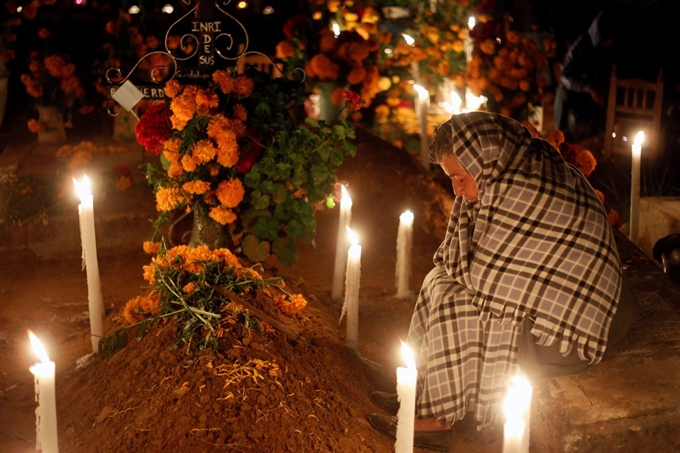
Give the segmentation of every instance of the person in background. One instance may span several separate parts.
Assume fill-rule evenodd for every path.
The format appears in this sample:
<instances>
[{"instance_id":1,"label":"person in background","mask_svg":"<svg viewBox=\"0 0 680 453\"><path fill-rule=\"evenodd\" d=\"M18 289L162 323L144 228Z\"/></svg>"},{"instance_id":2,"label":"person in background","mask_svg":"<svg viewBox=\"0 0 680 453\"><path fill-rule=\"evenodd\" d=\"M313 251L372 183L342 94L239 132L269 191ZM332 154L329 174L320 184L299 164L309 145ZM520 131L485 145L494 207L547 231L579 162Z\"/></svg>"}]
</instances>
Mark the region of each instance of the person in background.
<instances>
[{"instance_id":1,"label":"person in background","mask_svg":"<svg viewBox=\"0 0 680 453\"><path fill-rule=\"evenodd\" d=\"M555 95L554 114L555 127L563 131L566 140L573 143L583 140L603 131L606 114L605 110L616 39L615 26L615 17L609 11L603 11L596 16L585 34L578 37L569 48L566 53L558 75L558 84Z\"/></svg>"},{"instance_id":2,"label":"person in background","mask_svg":"<svg viewBox=\"0 0 680 453\"><path fill-rule=\"evenodd\" d=\"M488 112L471 112L453 116L436 129L428 158L441 167L452 183L455 198L445 238L433 257L435 266L424 280L411 319L407 340L416 357L418 373L414 443L416 447L448 452L453 439L452 425L471 413L482 429L503 420L499 413L512 375L523 374L530 378L573 373L600 362L608 349L620 341L640 315L639 307L623 273L613 233L602 202L584 176L576 168L565 162L557 150L511 118ZM396 439L396 420L378 413L368 415L369 422L384 435ZM398 394L377 391L370 393L374 404L395 415L399 407Z\"/></svg>"}]
</instances>

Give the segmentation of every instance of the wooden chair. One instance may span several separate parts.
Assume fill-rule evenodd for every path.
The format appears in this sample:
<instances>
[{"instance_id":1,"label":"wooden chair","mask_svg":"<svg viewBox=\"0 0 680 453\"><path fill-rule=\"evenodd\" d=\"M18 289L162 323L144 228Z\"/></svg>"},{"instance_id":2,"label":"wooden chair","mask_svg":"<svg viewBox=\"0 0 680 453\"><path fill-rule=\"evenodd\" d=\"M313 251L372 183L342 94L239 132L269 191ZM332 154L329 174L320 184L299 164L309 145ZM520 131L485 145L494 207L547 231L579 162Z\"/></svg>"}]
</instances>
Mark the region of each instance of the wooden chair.
<instances>
[{"instance_id":1,"label":"wooden chair","mask_svg":"<svg viewBox=\"0 0 680 453\"><path fill-rule=\"evenodd\" d=\"M281 70L281 64L279 64L272 58L262 53L253 51L244 53L237 61L237 71L239 74L243 74L246 67L253 66L259 70L268 74L273 78L279 78L284 76ZM243 45L241 45L241 49L243 49Z\"/></svg>"},{"instance_id":2,"label":"wooden chair","mask_svg":"<svg viewBox=\"0 0 680 453\"><path fill-rule=\"evenodd\" d=\"M645 134L645 141L642 145L643 156L654 159L659 153L662 140L660 136L660 128L662 112L663 92L663 73L660 68L656 83L638 78L631 78L621 79L617 77L616 66L613 66L612 70L608 102L605 134L604 155L605 160L611 158L612 154L623 153L630 154L632 144L638 131L642 130Z\"/></svg>"}]
</instances>

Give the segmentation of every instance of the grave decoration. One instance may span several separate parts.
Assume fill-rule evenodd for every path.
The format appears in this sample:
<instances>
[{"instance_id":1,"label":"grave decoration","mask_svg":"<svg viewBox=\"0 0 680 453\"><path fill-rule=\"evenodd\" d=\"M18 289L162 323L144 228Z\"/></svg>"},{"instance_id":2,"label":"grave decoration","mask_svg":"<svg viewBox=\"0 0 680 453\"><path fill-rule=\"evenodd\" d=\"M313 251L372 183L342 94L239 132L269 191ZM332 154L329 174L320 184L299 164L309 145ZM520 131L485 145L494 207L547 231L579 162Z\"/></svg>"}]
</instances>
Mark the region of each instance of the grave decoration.
<instances>
[{"instance_id":1,"label":"grave decoration","mask_svg":"<svg viewBox=\"0 0 680 453\"><path fill-rule=\"evenodd\" d=\"M159 215L153 240L166 236L171 245L205 245L211 248L227 247L257 263L273 254L283 265L292 265L297 259L298 242L312 244L316 233L315 211L335 207L337 183L336 169L347 156L353 156L357 148L351 141L356 131L341 114L332 124L307 117L304 108L306 95L303 83L283 77L276 78L252 68L237 71L239 60L253 53L248 50L248 33L241 23L221 7L224 2L199 1L167 30L164 52L152 52L144 57L160 62L149 70L151 85L136 85L134 71L124 76L115 67L110 70L112 100L129 111L140 99L151 98L156 101L141 117L136 129L138 141L159 158L146 166L147 179L155 194ZM182 233L180 226L189 213L193 216L191 235ZM346 108L354 109L352 102L346 102Z\"/></svg>"}]
</instances>

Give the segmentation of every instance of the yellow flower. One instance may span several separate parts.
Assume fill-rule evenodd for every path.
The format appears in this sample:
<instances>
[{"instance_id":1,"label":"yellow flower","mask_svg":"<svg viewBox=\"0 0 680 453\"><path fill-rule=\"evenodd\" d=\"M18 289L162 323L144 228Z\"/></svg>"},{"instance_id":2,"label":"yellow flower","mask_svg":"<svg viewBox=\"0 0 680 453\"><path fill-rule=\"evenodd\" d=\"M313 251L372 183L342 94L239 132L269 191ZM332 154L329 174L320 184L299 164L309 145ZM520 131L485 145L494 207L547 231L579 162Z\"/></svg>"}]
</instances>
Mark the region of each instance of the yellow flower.
<instances>
[{"instance_id":1,"label":"yellow flower","mask_svg":"<svg viewBox=\"0 0 680 453\"><path fill-rule=\"evenodd\" d=\"M228 180L227 180L220 183L216 191L216 195L221 204L225 207L230 208L236 207L243 199L245 192L242 182L237 178L233 178Z\"/></svg>"},{"instance_id":2,"label":"yellow flower","mask_svg":"<svg viewBox=\"0 0 680 453\"><path fill-rule=\"evenodd\" d=\"M224 94L228 94L232 92L233 86L233 79L229 71L225 70L218 70L213 73L213 81L217 83L220 89Z\"/></svg>"},{"instance_id":3,"label":"yellow flower","mask_svg":"<svg viewBox=\"0 0 680 453\"><path fill-rule=\"evenodd\" d=\"M190 155L184 155L181 160L181 164L183 169L187 172L193 172L196 168L199 163L199 162Z\"/></svg>"},{"instance_id":4,"label":"yellow flower","mask_svg":"<svg viewBox=\"0 0 680 453\"><path fill-rule=\"evenodd\" d=\"M196 289L196 284L192 282L187 283L182 289L182 291L188 295L190 295L194 293Z\"/></svg>"},{"instance_id":5,"label":"yellow flower","mask_svg":"<svg viewBox=\"0 0 680 453\"><path fill-rule=\"evenodd\" d=\"M200 163L204 163L209 161L213 159L217 154L217 150L213 144L210 140L201 140L196 142L192 148L192 155L195 160Z\"/></svg>"}]
</instances>

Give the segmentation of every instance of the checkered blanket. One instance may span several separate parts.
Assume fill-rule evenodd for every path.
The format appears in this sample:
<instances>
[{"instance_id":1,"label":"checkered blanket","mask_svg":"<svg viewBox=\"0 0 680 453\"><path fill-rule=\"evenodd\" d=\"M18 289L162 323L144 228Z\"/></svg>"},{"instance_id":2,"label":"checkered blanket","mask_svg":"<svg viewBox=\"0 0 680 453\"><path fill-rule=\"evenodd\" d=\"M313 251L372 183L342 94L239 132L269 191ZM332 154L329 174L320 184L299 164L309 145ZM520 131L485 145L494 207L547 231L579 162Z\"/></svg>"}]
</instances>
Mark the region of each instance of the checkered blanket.
<instances>
[{"instance_id":1,"label":"checkered blanket","mask_svg":"<svg viewBox=\"0 0 680 453\"><path fill-rule=\"evenodd\" d=\"M621 289L621 267L613 235L600 199L580 172L565 162L549 143L535 138L520 124L504 116L480 112L453 116L451 120L454 153L477 181L480 202L471 204L456 196L445 238L434 258L436 267L424 281L412 318L408 340L418 354L419 378L418 415L455 422L471 410L484 427L493 422L507 390L507 380L517 369L517 343L523 318L529 317L534 321L532 331L537 344L547 346L559 341L561 353L566 355L576 346L580 358L592 364L600 361L605 351L609 326L616 311Z\"/></svg>"}]
</instances>

